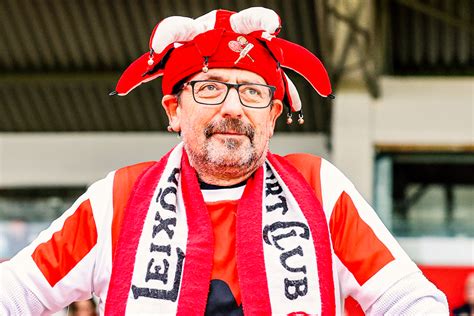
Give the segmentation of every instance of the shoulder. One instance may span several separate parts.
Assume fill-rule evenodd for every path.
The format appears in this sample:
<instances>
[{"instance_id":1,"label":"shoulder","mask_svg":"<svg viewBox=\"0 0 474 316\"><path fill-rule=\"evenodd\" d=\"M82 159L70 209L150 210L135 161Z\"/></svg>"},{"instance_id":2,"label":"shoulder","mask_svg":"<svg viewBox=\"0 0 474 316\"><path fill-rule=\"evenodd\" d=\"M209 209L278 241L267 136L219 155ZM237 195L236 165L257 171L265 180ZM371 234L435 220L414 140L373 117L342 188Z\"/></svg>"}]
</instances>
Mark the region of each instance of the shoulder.
<instances>
[{"instance_id":1,"label":"shoulder","mask_svg":"<svg viewBox=\"0 0 474 316\"><path fill-rule=\"evenodd\" d=\"M303 153L294 153L284 156L283 158L290 163L293 167L299 171L306 181L312 188L317 198L322 205L321 184L321 164L323 160L321 157L309 154Z\"/></svg>"},{"instance_id":2,"label":"shoulder","mask_svg":"<svg viewBox=\"0 0 474 316\"><path fill-rule=\"evenodd\" d=\"M334 175L337 174L340 176L344 176L341 171L330 162L322 157L306 153L293 153L282 157L286 160L303 174L310 172L316 172L314 171L330 173Z\"/></svg>"},{"instance_id":3,"label":"shoulder","mask_svg":"<svg viewBox=\"0 0 474 316\"><path fill-rule=\"evenodd\" d=\"M148 168L155 164L155 161L150 161L146 162L143 162L123 167L111 172L108 176L113 178L113 186L114 194L116 190L123 190L130 191L139 176L143 174Z\"/></svg>"},{"instance_id":4,"label":"shoulder","mask_svg":"<svg viewBox=\"0 0 474 316\"><path fill-rule=\"evenodd\" d=\"M154 161L148 161L127 166L123 167L112 172L113 176L113 191L114 205L116 208L119 203L122 209L127 202L129 196L136 182L141 175L149 168L157 162Z\"/></svg>"},{"instance_id":5,"label":"shoulder","mask_svg":"<svg viewBox=\"0 0 474 316\"><path fill-rule=\"evenodd\" d=\"M321 168L321 164L323 160L321 157L310 154L304 153L295 153L284 156L287 161L301 173L308 182L313 182L314 177L319 177L320 170Z\"/></svg>"},{"instance_id":6,"label":"shoulder","mask_svg":"<svg viewBox=\"0 0 474 316\"><path fill-rule=\"evenodd\" d=\"M113 188L114 206L118 203L125 204L132 189L135 183L140 176L149 168L157 162L153 161L149 161L135 164L120 168L113 172Z\"/></svg>"},{"instance_id":7,"label":"shoulder","mask_svg":"<svg viewBox=\"0 0 474 316\"><path fill-rule=\"evenodd\" d=\"M285 156L283 157L293 165L298 168L316 167L321 164L322 158L318 156L306 153L293 153Z\"/></svg>"},{"instance_id":8,"label":"shoulder","mask_svg":"<svg viewBox=\"0 0 474 316\"><path fill-rule=\"evenodd\" d=\"M316 195L320 201L327 215L331 213L335 204L343 192L349 193L353 193L356 191L352 183L340 170L327 160L321 157L310 154L302 153L296 153L285 156L284 158L300 172L313 189Z\"/></svg>"},{"instance_id":9,"label":"shoulder","mask_svg":"<svg viewBox=\"0 0 474 316\"><path fill-rule=\"evenodd\" d=\"M138 178L149 168L157 162L153 161L150 161L131 165L115 170L113 174L112 203L113 207L112 230L112 253L114 254L118 240L126 207L131 193Z\"/></svg>"},{"instance_id":10,"label":"shoulder","mask_svg":"<svg viewBox=\"0 0 474 316\"><path fill-rule=\"evenodd\" d=\"M94 213L94 217L99 218L110 216L108 214L109 206L113 206L114 218L119 214L123 212L127 203L130 194L137 180L148 168L152 166L155 162L151 161L134 164L117 169L108 173L106 177L91 184L84 196L90 199Z\"/></svg>"},{"instance_id":11,"label":"shoulder","mask_svg":"<svg viewBox=\"0 0 474 316\"><path fill-rule=\"evenodd\" d=\"M285 159L302 174L307 181L311 183L317 180L321 183L328 185L328 184L348 187L353 185L342 172L329 161L321 157L315 155L304 153L295 153L284 156Z\"/></svg>"},{"instance_id":12,"label":"shoulder","mask_svg":"<svg viewBox=\"0 0 474 316\"><path fill-rule=\"evenodd\" d=\"M93 205L101 205L99 204L107 205L109 204L108 200L111 195L116 203L118 199L126 200L138 177L151 166L155 163L152 161L147 162L139 163L123 167L112 171L107 174L107 176L91 184L88 188L85 196L93 201Z\"/></svg>"},{"instance_id":13,"label":"shoulder","mask_svg":"<svg viewBox=\"0 0 474 316\"><path fill-rule=\"evenodd\" d=\"M149 161L147 162L143 162L123 167L116 170L115 173L114 178L118 178L123 181L124 180L136 180L137 177L141 175L144 171L157 162L153 161Z\"/></svg>"},{"instance_id":14,"label":"shoulder","mask_svg":"<svg viewBox=\"0 0 474 316\"><path fill-rule=\"evenodd\" d=\"M103 195L112 190L114 196L124 196L129 195L123 193L129 193L133 187L138 178L150 167L156 162L153 161L148 161L126 166L120 168L112 171L108 173L106 177L95 182L91 184L88 190L89 194L93 195Z\"/></svg>"}]
</instances>

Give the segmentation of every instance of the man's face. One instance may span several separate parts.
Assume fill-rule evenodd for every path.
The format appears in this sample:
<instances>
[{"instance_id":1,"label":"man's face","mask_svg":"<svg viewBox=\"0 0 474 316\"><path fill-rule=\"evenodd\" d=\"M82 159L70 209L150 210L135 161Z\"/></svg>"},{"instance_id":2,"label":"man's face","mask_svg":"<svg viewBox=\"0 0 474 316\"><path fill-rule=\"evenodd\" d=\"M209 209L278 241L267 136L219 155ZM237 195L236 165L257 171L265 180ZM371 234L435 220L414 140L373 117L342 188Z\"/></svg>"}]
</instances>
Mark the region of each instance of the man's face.
<instances>
[{"instance_id":1,"label":"man's face","mask_svg":"<svg viewBox=\"0 0 474 316\"><path fill-rule=\"evenodd\" d=\"M218 105L204 105L196 102L193 97L192 87L188 84L183 90L179 98L179 104L173 117L167 109L171 125L175 131L180 130L191 163L197 170L205 168L204 172L215 172L232 175L238 175L244 172L251 171L263 163L268 146L269 140L273 133L276 118L281 114L282 106L280 101L274 99L273 106L256 109L243 106L240 102L237 90L231 88L224 102ZM188 80L215 80L232 83L252 83L267 84L261 76L249 71L238 69L212 69L205 73L199 73ZM165 100L165 96L163 103L166 109Z\"/></svg>"}]
</instances>

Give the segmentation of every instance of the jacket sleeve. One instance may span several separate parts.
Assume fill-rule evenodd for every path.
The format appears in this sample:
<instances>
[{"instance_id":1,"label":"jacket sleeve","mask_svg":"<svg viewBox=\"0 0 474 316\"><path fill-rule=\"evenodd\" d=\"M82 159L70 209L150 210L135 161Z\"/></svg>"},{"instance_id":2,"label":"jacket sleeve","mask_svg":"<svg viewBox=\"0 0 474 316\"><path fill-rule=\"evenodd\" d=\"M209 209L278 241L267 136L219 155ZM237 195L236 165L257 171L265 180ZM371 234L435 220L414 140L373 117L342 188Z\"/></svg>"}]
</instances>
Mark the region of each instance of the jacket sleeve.
<instances>
[{"instance_id":1,"label":"jacket sleeve","mask_svg":"<svg viewBox=\"0 0 474 316\"><path fill-rule=\"evenodd\" d=\"M374 210L365 200L343 173L326 160L313 156L304 154L290 157L290 161L299 169L312 187L321 202L328 221L333 251L334 268L337 272L338 289L342 300L348 296L353 297L368 315L395 315L413 312L417 314L428 311L432 314L443 314L448 311L445 295L424 277L416 265L408 256L381 221Z\"/></svg>"},{"instance_id":2,"label":"jacket sleeve","mask_svg":"<svg viewBox=\"0 0 474 316\"><path fill-rule=\"evenodd\" d=\"M90 298L94 290L94 273L96 264L97 246L101 238L100 232L108 218L106 214L110 203L107 198L112 175L95 183L67 210L45 230L28 246L22 250L10 260L0 264L1 289L0 294L0 315L39 315L57 311L65 307L74 301Z\"/></svg>"}]
</instances>

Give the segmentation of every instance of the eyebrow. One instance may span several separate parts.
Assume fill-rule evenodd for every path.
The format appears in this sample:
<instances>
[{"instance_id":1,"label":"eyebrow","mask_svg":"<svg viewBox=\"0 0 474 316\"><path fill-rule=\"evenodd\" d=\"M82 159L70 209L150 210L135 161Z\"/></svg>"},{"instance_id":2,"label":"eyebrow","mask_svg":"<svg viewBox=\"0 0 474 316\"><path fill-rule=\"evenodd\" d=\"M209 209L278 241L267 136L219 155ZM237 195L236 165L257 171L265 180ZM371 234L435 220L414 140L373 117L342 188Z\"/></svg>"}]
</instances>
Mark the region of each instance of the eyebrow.
<instances>
[{"instance_id":1,"label":"eyebrow","mask_svg":"<svg viewBox=\"0 0 474 316\"><path fill-rule=\"evenodd\" d=\"M228 81L228 77L217 74L210 74L198 80L213 80L226 82ZM244 83L242 84L250 83L267 84L264 82L258 82L246 80L237 80L237 83Z\"/></svg>"}]
</instances>

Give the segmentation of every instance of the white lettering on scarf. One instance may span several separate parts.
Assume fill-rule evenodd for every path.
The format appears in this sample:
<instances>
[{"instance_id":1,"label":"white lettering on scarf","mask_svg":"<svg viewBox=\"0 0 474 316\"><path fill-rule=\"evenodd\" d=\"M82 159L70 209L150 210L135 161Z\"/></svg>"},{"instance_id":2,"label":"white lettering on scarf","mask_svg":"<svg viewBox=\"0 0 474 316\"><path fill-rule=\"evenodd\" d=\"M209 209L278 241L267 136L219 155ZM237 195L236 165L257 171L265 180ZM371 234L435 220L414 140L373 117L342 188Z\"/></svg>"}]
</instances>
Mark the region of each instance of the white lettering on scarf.
<instances>
[{"instance_id":1,"label":"white lettering on scarf","mask_svg":"<svg viewBox=\"0 0 474 316\"><path fill-rule=\"evenodd\" d=\"M180 169L168 164L164 171L149 208L138 247L133 278L127 306L127 313L144 313L155 312L158 305L161 313L176 313L177 303L184 264L187 235L186 214L177 210L184 210L182 196L179 188L180 176ZM181 156L181 151L173 151ZM170 157L170 159L180 159L180 157Z\"/></svg>"},{"instance_id":2,"label":"white lettering on scarf","mask_svg":"<svg viewBox=\"0 0 474 316\"><path fill-rule=\"evenodd\" d=\"M312 236L306 219L291 193L270 165L266 163L266 170L264 188L264 200L265 208L263 214L263 236L265 260L269 290L271 300L272 310L285 314L297 311L303 311L307 313L316 314L320 313L320 300L316 258L314 251Z\"/></svg>"}]
</instances>

